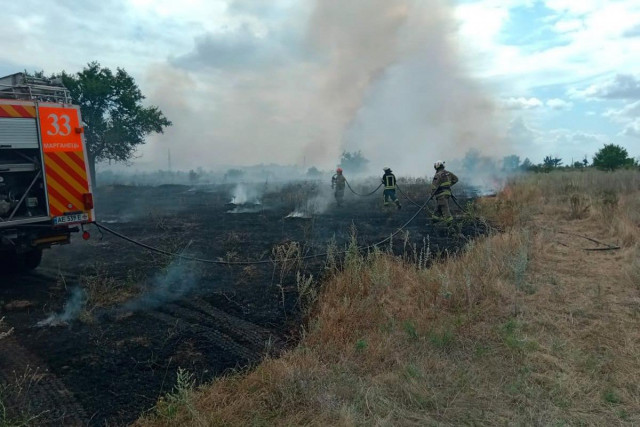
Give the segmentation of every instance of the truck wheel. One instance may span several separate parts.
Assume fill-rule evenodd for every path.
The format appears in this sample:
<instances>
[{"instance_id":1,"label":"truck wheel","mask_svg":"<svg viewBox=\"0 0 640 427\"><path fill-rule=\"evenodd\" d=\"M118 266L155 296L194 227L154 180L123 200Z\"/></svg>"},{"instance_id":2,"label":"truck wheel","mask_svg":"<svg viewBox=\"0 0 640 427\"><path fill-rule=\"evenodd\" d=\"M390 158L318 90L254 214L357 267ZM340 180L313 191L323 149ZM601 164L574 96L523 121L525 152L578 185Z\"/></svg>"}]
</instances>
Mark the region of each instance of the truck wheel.
<instances>
[{"instance_id":1,"label":"truck wheel","mask_svg":"<svg viewBox=\"0 0 640 427\"><path fill-rule=\"evenodd\" d=\"M22 271L30 271L36 269L40 264L42 257L42 249L38 248L25 253L21 255L21 261L20 266Z\"/></svg>"}]
</instances>

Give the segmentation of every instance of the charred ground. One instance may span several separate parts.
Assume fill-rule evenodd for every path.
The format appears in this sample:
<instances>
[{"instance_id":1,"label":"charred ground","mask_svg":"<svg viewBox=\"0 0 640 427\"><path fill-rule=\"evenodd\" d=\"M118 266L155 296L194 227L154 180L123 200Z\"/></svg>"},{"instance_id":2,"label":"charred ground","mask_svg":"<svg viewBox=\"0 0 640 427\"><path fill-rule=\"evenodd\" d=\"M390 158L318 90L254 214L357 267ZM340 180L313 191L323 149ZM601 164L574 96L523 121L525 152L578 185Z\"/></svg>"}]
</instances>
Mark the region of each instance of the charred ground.
<instances>
[{"instance_id":1,"label":"charred ground","mask_svg":"<svg viewBox=\"0 0 640 427\"><path fill-rule=\"evenodd\" d=\"M12 337L0 345L0 394L13 419L37 416L35 424L123 424L136 419L141 412L152 407L158 398L172 389L179 366L193 372L197 381L206 381L231 369L243 368L294 343L302 320L296 276L313 276L315 283L324 275L326 258L322 257L303 260L299 257L324 252L331 243L340 252L354 235L361 246L381 241L412 217L418 208L405 200L401 211L383 209L380 194L363 199L347 192L346 204L338 209L329 198L328 209L305 218L286 218L291 212L309 206L308 200L316 197L320 189L316 183L301 183L278 186L254 186L261 204L229 205L235 185L199 187L177 186L116 186L99 188L96 198L100 220L107 226L154 247L203 258L234 261L288 259L287 263L238 266L222 266L182 261L155 254L92 228L89 242L78 239L71 245L55 248L47 253L40 271L22 277L2 277L0 315L15 329ZM460 249L470 237L484 232L483 224L460 218L457 232L448 233L433 227L424 212L382 248L406 256L435 255ZM57 326L34 327L51 313L61 311L74 288L83 288L86 302L70 320ZM402 189L417 201L425 201L426 187L419 184L406 184ZM460 197L461 204L469 199Z\"/></svg>"}]
</instances>

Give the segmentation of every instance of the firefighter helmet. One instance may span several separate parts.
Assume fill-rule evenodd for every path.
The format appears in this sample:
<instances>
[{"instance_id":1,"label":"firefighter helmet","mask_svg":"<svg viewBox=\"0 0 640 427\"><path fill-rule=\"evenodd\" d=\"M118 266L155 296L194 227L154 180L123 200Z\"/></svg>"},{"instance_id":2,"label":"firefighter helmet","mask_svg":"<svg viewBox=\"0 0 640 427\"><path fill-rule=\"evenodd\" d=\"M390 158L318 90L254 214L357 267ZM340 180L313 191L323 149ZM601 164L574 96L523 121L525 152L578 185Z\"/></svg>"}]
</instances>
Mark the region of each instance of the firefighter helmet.
<instances>
[{"instance_id":1,"label":"firefighter helmet","mask_svg":"<svg viewBox=\"0 0 640 427\"><path fill-rule=\"evenodd\" d=\"M439 160L434 163L434 169L438 170L438 169L446 167L445 166L445 162Z\"/></svg>"},{"instance_id":2,"label":"firefighter helmet","mask_svg":"<svg viewBox=\"0 0 640 427\"><path fill-rule=\"evenodd\" d=\"M342 168L338 167L336 170L337 173L341 173L343 172Z\"/></svg>"},{"instance_id":3,"label":"firefighter helmet","mask_svg":"<svg viewBox=\"0 0 640 427\"><path fill-rule=\"evenodd\" d=\"M388 167L384 167L383 170L385 172L389 172L392 170Z\"/></svg>"}]
</instances>

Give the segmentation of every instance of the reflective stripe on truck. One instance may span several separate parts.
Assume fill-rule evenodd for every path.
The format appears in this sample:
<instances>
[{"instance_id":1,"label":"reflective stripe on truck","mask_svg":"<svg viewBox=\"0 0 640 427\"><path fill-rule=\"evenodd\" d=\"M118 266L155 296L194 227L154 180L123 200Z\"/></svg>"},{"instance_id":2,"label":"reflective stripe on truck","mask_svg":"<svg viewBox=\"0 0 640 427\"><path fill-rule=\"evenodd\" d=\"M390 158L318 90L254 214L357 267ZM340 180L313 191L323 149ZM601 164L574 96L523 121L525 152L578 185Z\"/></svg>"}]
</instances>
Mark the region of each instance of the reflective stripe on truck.
<instances>
[{"instance_id":1,"label":"reflective stripe on truck","mask_svg":"<svg viewBox=\"0 0 640 427\"><path fill-rule=\"evenodd\" d=\"M0 117L9 118L35 118L36 114L35 107L26 105L18 105L0 104Z\"/></svg>"}]
</instances>

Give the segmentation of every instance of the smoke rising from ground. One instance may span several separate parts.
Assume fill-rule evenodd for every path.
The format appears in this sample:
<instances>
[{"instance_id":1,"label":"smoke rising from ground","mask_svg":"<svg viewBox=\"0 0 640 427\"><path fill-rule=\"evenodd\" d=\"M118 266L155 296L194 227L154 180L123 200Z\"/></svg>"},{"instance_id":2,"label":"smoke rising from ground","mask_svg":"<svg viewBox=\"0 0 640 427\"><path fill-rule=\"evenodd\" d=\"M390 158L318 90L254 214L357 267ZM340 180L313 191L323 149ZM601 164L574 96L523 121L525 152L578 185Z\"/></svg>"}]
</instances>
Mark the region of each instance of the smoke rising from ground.
<instances>
[{"instance_id":1,"label":"smoke rising from ground","mask_svg":"<svg viewBox=\"0 0 640 427\"><path fill-rule=\"evenodd\" d=\"M173 301L177 300L196 287L198 283L197 276L194 272L194 266L179 259L174 261L166 268L164 272L158 274L152 279L148 290L138 297L126 302L116 310L120 312L132 312L152 309Z\"/></svg>"},{"instance_id":2,"label":"smoke rising from ground","mask_svg":"<svg viewBox=\"0 0 640 427\"><path fill-rule=\"evenodd\" d=\"M37 323L36 327L53 326L59 326L67 324L78 317L85 308L87 301L87 296L85 290L79 287L76 287L72 289L70 297L64 305L62 313L54 313L50 315L45 319Z\"/></svg>"},{"instance_id":3,"label":"smoke rising from ground","mask_svg":"<svg viewBox=\"0 0 640 427\"><path fill-rule=\"evenodd\" d=\"M237 205L244 205L248 204L255 205L261 205L261 196L258 191L255 187L251 187L244 184L239 184L235 186L232 194L232 198L230 203Z\"/></svg>"},{"instance_id":4,"label":"smoke rising from ground","mask_svg":"<svg viewBox=\"0 0 640 427\"><path fill-rule=\"evenodd\" d=\"M293 211L288 214L285 218L303 218L308 219L325 212L335 204L334 194L332 189L327 185L315 185L313 189L313 196L305 199L298 204Z\"/></svg>"},{"instance_id":5,"label":"smoke rising from ground","mask_svg":"<svg viewBox=\"0 0 640 427\"><path fill-rule=\"evenodd\" d=\"M390 0L307 0L277 10L286 18L261 28L251 25L251 11L245 11L248 23L225 32L205 34L195 41L194 50L152 70L154 89L151 101L160 105L175 124L166 137L154 136L147 158L164 165L168 147L179 144L180 150L172 151L175 167L189 168L234 164L242 165L271 162L333 168L342 151L362 150L373 170L388 164L401 174L423 174L435 160L462 156L472 146L488 154L503 153L504 143L496 126L493 106L482 90L466 73L458 46L451 4L446 1ZM176 87L189 92L189 101L185 107L182 96L175 95ZM230 49L243 59L224 62ZM165 73L173 78L158 78Z\"/></svg>"}]
</instances>

